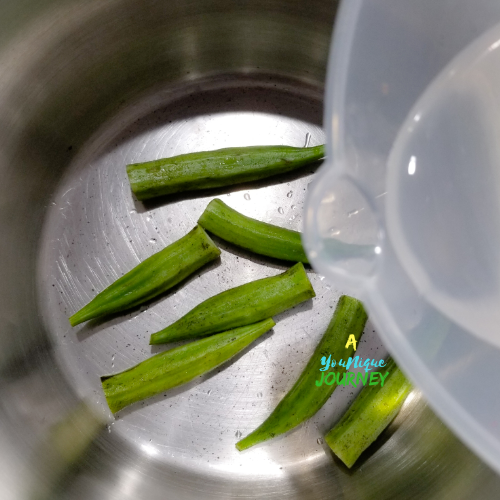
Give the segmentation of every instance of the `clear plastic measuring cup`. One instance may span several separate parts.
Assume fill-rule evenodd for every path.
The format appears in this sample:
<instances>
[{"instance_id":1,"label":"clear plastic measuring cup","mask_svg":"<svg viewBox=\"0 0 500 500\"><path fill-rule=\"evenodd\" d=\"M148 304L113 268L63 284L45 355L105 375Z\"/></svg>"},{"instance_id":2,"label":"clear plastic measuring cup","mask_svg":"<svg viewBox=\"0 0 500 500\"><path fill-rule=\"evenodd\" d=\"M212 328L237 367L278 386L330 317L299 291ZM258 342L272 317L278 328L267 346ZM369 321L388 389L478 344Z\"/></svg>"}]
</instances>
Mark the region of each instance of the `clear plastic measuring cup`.
<instances>
[{"instance_id":1,"label":"clear plastic measuring cup","mask_svg":"<svg viewBox=\"0 0 500 500\"><path fill-rule=\"evenodd\" d=\"M435 410L461 439L500 472L500 391L496 382L500 377L500 26L500 4L489 1L396 0L344 1L337 21L328 75L325 120L328 140L328 159L310 189L306 208L305 245L314 266L336 285L363 300L386 345L412 380L420 387Z\"/></svg>"}]
</instances>

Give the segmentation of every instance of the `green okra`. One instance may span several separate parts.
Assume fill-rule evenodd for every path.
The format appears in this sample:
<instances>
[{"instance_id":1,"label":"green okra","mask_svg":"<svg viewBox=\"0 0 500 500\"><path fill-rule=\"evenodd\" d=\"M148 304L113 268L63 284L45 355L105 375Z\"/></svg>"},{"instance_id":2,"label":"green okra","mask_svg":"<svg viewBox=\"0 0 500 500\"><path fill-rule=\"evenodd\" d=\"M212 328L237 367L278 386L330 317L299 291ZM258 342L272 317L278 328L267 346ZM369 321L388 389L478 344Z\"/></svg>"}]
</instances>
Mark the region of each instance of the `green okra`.
<instances>
[{"instance_id":1,"label":"green okra","mask_svg":"<svg viewBox=\"0 0 500 500\"><path fill-rule=\"evenodd\" d=\"M131 404L163 392L188 382L198 376L207 373L231 358L255 340L273 327L275 323L271 317L260 322L231 330L206 338L195 341L158 354L123 372L113 375L100 377L106 399L110 410L114 413Z\"/></svg>"},{"instance_id":2,"label":"green okra","mask_svg":"<svg viewBox=\"0 0 500 500\"><path fill-rule=\"evenodd\" d=\"M363 451L376 439L395 417L412 389L411 384L397 366L390 357L385 367L388 373L384 385L365 386L347 411L338 423L325 437L325 441L335 454L344 462L347 467L351 468Z\"/></svg>"},{"instance_id":3,"label":"green okra","mask_svg":"<svg viewBox=\"0 0 500 500\"><path fill-rule=\"evenodd\" d=\"M280 402L268 418L255 430L236 444L236 448L241 451L282 434L292 429L314 415L326 402L337 386L336 382L331 385L322 384L319 388L315 383L321 367L321 358L331 356L338 359L343 358L347 361L354 351L353 344L346 348L350 335L354 335L357 342L361 336L367 319L367 315L361 302L351 297L345 295L340 298L333 317L326 331L305 368L299 378L291 389ZM345 367L338 366L338 375L346 371Z\"/></svg>"},{"instance_id":4,"label":"green okra","mask_svg":"<svg viewBox=\"0 0 500 500\"><path fill-rule=\"evenodd\" d=\"M217 236L231 243L259 254L280 259L296 262L309 263L302 245L300 232L283 228L247 217L229 207L219 199L214 199L208 205L199 219L198 224Z\"/></svg>"},{"instance_id":5,"label":"green okra","mask_svg":"<svg viewBox=\"0 0 500 500\"><path fill-rule=\"evenodd\" d=\"M43 438L38 441L32 450L33 456L33 463L37 463L37 469L44 481L30 482L24 498L30 500L54 500L61 495L56 494L61 484L68 478L74 469L86 455L86 453L98 439L105 427L107 421L101 411L97 412L93 409L93 405L83 399L73 405L60 407L57 416L58 420L49 426Z\"/></svg>"},{"instance_id":6,"label":"green okra","mask_svg":"<svg viewBox=\"0 0 500 500\"><path fill-rule=\"evenodd\" d=\"M127 165L127 172L132 190L139 201L178 192L196 190L219 187L252 181L291 171L323 158L325 154L324 145L305 148L285 146L259 146L226 148L217 150L192 153L141 163Z\"/></svg>"},{"instance_id":7,"label":"green okra","mask_svg":"<svg viewBox=\"0 0 500 500\"><path fill-rule=\"evenodd\" d=\"M300 303L315 296L314 291L302 264L298 263L285 272L279 275L254 281L223 292L204 301L174 323L162 330L151 335L150 344L158 344L208 335L236 327L253 323L280 313Z\"/></svg>"},{"instance_id":8,"label":"green okra","mask_svg":"<svg viewBox=\"0 0 500 500\"><path fill-rule=\"evenodd\" d=\"M119 312L141 304L164 292L180 282L205 264L220 256L220 251L201 226L197 226L183 237L145 260L101 292L88 304L68 319L73 327L91 319Z\"/></svg>"}]
</instances>

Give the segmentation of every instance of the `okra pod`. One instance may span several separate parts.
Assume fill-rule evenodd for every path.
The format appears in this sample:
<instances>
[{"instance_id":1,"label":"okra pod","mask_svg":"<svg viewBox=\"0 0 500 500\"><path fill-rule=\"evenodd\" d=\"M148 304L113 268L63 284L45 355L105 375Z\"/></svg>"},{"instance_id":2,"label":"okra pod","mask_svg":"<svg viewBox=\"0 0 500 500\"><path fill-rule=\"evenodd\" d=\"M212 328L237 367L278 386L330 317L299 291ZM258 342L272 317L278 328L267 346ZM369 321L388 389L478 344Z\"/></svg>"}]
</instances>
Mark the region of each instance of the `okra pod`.
<instances>
[{"instance_id":1,"label":"okra pod","mask_svg":"<svg viewBox=\"0 0 500 500\"><path fill-rule=\"evenodd\" d=\"M389 359L385 368L388 374L383 385L368 385L363 388L351 406L338 423L325 437L325 441L335 454L344 462L347 467L351 468L363 451L376 439L395 417L412 388L411 384L397 366L393 360Z\"/></svg>"},{"instance_id":2,"label":"okra pod","mask_svg":"<svg viewBox=\"0 0 500 500\"><path fill-rule=\"evenodd\" d=\"M324 145L305 148L285 146L259 146L226 148L217 150L192 153L141 163L127 165L127 172L132 190L139 201L178 192L196 190L219 187L252 181L287 172L292 171L324 157L325 153Z\"/></svg>"},{"instance_id":3,"label":"okra pod","mask_svg":"<svg viewBox=\"0 0 500 500\"><path fill-rule=\"evenodd\" d=\"M338 359L343 358L347 361L354 351L353 345L346 346L350 335L354 335L357 342L361 336L367 319L367 315L361 302L351 297L345 295L340 298L333 317L326 331L305 368L294 385L277 406L268 418L255 430L236 444L236 448L240 451L287 432L311 417L323 406L338 385L335 381L332 385L323 384L319 387L315 384L321 369L321 358L331 356ZM338 365L336 381L341 373L345 374L346 368Z\"/></svg>"},{"instance_id":4,"label":"okra pod","mask_svg":"<svg viewBox=\"0 0 500 500\"><path fill-rule=\"evenodd\" d=\"M204 301L174 323L162 330L151 335L150 344L158 344L208 335L236 327L253 323L280 313L306 300L316 296L302 264L298 263L285 272L279 275L254 281L223 292Z\"/></svg>"},{"instance_id":5,"label":"okra pod","mask_svg":"<svg viewBox=\"0 0 500 500\"><path fill-rule=\"evenodd\" d=\"M208 205L199 219L198 224L217 236L229 242L258 254L289 261L309 263L301 242L301 236L299 232L283 228L254 219L243 215L228 206L219 199L214 199Z\"/></svg>"},{"instance_id":6,"label":"okra pod","mask_svg":"<svg viewBox=\"0 0 500 500\"><path fill-rule=\"evenodd\" d=\"M220 251L201 226L197 226L183 237L145 260L101 292L88 304L69 318L70 324L74 326L91 319L123 311L147 301L164 292L180 282L195 271L220 255Z\"/></svg>"},{"instance_id":7,"label":"okra pod","mask_svg":"<svg viewBox=\"0 0 500 500\"><path fill-rule=\"evenodd\" d=\"M198 376L211 371L235 355L275 325L274 319L270 318L261 322L227 331L207 338L198 340L158 354L123 372L113 375L101 377L101 382L109 408L114 413L129 405L186 383Z\"/></svg>"}]
</instances>

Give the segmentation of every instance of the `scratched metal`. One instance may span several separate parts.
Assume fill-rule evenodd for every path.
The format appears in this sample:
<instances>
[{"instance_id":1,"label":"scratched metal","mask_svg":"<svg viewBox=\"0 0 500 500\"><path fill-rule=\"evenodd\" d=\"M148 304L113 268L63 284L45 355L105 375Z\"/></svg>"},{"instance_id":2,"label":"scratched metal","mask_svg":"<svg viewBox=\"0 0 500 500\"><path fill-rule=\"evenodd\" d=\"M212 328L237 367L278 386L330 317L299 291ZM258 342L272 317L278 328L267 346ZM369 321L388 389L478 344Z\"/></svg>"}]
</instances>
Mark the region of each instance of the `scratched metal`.
<instances>
[{"instance_id":1,"label":"scratched metal","mask_svg":"<svg viewBox=\"0 0 500 500\"><path fill-rule=\"evenodd\" d=\"M106 321L95 321L71 329L67 318L100 291L144 259L188 233L214 195L199 194L196 200L181 196L144 205L133 200L124 165L195 151L260 144L317 145L326 140L320 126L322 103L302 89L254 84L255 88L229 80L229 89L201 91L185 97L134 120L121 117L97 133L70 165L48 208L42 238L40 277L43 315L54 341L57 358L79 395L96 401L106 413L106 405L98 376L127 368L170 346L148 346L149 335L176 320L203 300L229 288L284 271L287 264L262 259L216 240L222 248L221 258L166 295L145 306ZM295 432L243 454L235 450L235 442L259 425L294 382L326 328L340 293L312 270L308 273L318 297L276 317L277 327L240 356L214 373L183 387L123 410L110 426L110 437L126 444L141 455L194 474L204 471L227 481L230 477L274 479L305 463L312 469L327 463L328 458L318 441L352 398L353 390L340 388L322 412ZM300 231L305 194L315 166L301 173L220 191L219 196L232 207L249 216ZM386 354L370 326L358 350L359 355L379 358Z\"/></svg>"},{"instance_id":2,"label":"scratched metal","mask_svg":"<svg viewBox=\"0 0 500 500\"><path fill-rule=\"evenodd\" d=\"M17 0L2 2L0 20L0 235L0 498L5 499L230 499L234 498L363 500L496 498L500 490L498 478L460 443L431 412L416 390L392 425L349 472L328 450L321 439L355 397L353 388L338 388L329 402L313 419L286 435L239 454L234 442L260 424L296 379L326 327L341 291L309 269L308 273L318 297L276 317L277 327L220 369L189 384L123 410L113 420L103 398L98 377L127 368L166 347L149 347L148 335L174 321L199 302L222 290L285 270L282 262L261 259L216 240L222 249L222 257L165 295L126 314L70 328L67 318L109 284L144 259L190 231L209 200L217 196L244 214L290 228L301 229L304 195L317 167L273 179L189 197L177 196L144 204L133 201L125 173L125 164L198 150L260 144L322 144L322 98L327 52L337 3L320 0L179 1L129 0L47 0L35 2ZM369 324L357 352L364 357L382 357L386 352ZM88 411L77 403L82 400L109 424L98 433Z\"/></svg>"}]
</instances>

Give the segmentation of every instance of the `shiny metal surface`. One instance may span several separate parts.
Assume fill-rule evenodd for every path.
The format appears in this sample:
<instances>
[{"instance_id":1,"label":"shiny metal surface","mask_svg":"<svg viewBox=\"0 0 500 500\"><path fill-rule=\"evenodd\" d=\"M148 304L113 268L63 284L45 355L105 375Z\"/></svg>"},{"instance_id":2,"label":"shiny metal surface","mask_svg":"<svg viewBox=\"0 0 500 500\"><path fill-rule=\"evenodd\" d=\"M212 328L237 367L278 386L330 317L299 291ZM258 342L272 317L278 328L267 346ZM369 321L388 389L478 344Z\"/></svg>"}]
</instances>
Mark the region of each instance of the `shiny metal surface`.
<instances>
[{"instance_id":1,"label":"shiny metal surface","mask_svg":"<svg viewBox=\"0 0 500 500\"><path fill-rule=\"evenodd\" d=\"M34 10L32 1L3 3L0 7L0 122L0 221L2 237L0 247L0 372L0 498L156 499L241 498L278 499L443 499L496 498L500 480L446 430L415 391L396 420L350 472L329 453L321 439L355 395L349 389L339 388L324 409L311 421L283 437L240 454L235 450L235 441L258 425L292 384L322 334L340 292L311 270L310 274L318 298L279 316L274 330L219 371L183 387L126 409L113 422L101 394L98 376L125 368L164 348L147 346L148 337L202 300L224 289L283 270L282 263L258 259L223 243L221 259L167 295L129 314L71 329L66 318L122 273L191 229L209 200L216 196L247 215L299 230L304 193L315 169L298 174L188 198L180 196L142 205L131 198L124 164L201 149L254 144L317 144L325 141L321 127L323 81L335 2L290 0L246 1L156 1L114 0L90 2L44 0ZM382 356L385 352L370 325L358 350L361 356Z\"/></svg>"}]
</instances>

